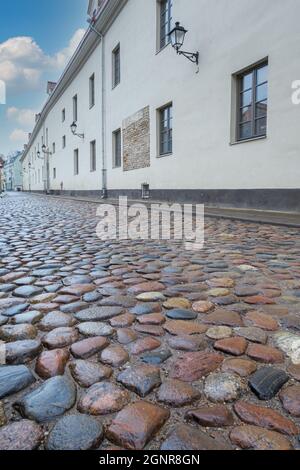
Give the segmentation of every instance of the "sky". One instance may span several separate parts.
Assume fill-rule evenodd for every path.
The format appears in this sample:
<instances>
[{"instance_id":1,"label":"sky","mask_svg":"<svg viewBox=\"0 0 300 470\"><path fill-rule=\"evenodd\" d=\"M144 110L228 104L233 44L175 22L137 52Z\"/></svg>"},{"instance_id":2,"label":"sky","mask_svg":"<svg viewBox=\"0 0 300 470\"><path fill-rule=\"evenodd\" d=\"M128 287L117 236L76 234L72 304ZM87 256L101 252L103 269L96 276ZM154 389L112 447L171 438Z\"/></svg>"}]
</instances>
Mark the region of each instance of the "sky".
<instances>
[{"instance_id":1,"label":"sky","mask_svg":"<svg viewBox=\"0 0 300 470\"><path fill-rule=\"evenodd\" d=\"M27 140L28 133L34 127L34 117L41 109L47 98L46 91L47 80L57 81L69 59L79 43L87 26L87 10L88 0L0 0L0 155L22 149ZM6 88L6 104L3 104L3 81Z\"/></svg>"}]
</instances>

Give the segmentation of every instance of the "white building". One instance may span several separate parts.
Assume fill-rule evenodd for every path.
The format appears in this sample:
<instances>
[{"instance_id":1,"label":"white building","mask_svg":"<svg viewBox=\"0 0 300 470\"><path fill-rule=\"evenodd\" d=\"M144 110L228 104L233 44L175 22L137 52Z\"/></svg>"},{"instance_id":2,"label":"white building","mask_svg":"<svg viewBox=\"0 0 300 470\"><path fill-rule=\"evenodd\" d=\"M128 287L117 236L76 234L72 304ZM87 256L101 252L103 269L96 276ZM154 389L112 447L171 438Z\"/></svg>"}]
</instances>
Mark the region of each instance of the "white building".
<instances>
[{"instance_id":1,"label":"white building","mask_svg":"<svg viewBox=\"0 0 300 470\"><path fill-rule=\"evenodd\" d=\"M21 160L22 156L22 152L17 151L7 156L6 160L5 160L3 169L4 173L4 182L5 180L4 189L7 191L22 191L23 187L23 179L22 164Z\"/></svg>"},{"instance_id":2,"label":"white building","mask_svg":"<svg viewBox=\"0 0 300 470\"><path fill-rule=\"evenodd\" d=\"M300 0L164 0L89 0L88 13L94 20L38 118L23 156L24 190L59 192L76 195L103 194L114 197L121 194L140 198L143 183L149 184L152 199L204 202L217 205L300 210L300 164L299 125L300 105L292 98L294 81L300 80L300 33L298 21L300 14ZM169 33L177 20L188 30L181 51L199 52L199 66L177 54L169 42ZM77 125L77 136L72 134L70 126L75 120ZM50 153L42 153L43 144Z\"/></svg>"}]
</instances>

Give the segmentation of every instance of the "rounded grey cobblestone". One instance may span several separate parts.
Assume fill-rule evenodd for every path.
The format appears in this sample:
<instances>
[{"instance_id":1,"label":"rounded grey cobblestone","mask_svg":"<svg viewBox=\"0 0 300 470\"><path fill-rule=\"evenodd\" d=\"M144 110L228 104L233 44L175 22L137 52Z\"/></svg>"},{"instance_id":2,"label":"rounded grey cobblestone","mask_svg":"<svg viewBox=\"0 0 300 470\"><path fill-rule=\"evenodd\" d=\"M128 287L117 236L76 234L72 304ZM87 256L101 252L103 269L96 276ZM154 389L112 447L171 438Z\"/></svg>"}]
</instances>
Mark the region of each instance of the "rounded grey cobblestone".
<instances>
[{"instance_id":1,"label":"rounded grey cobblestone","mask_svg":"<svg viewBox=\"0 0 300 470\"><path fill-rule=\"evenodd\" d=\"M125 449L171 450L257 448L265 442L272 448L299 448L298 436L300 432L298 389L300 377L299 317L300 307L300 235L297 229L229 220L206 218L205 244L201 251L189 252L180 241L144 240L100 240L96 234L96 204L20 193L0 200L0 336L0 397L0 449L95 449L104 450L118 446ZM282 423L288 423L293 432L281 435ZM270 363L275 355L282 361L275 366ZM202 429L209 422L209 433ZM259 417L253 410L260 408ZM236 410L246 410L238 416Z\"/></svg>"}]
</instances>

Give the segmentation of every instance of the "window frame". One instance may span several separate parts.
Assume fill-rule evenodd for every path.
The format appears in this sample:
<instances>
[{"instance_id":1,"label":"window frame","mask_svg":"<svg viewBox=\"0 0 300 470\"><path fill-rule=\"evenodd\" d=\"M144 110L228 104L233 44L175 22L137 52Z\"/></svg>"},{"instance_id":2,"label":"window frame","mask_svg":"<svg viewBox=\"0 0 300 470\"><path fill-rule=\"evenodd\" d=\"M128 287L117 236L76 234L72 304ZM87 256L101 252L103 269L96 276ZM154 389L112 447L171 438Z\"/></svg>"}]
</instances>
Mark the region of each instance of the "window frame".
<instances>
[{"instance_id":1,"label":"window frame","mask_svg":"<svg viewBox=\"0 0 300 470\"><path fill-rule=\"evenodd\" d=\"M77 148L78 149L74 149L73 157L74 171L74 176L78 176L79 174L79 149Z\"/></svg>"},{"instance_id":2,"label":"window frame","mask_svg":"<svg viewBox=\"0 0 300 470\"><path fill-rule=\"evenodd\" d=\"M112 54L112 89L116 88L121 82L121 52L120 43L118 43L116 47L113 49ZM118 63L118 69L116 66ZM118 56L118 61L116 60L117 58ZM117 69L117 74L116 72Z\"/></svg>"},{"instance_id":3,"label":"window frame","mask_svg":"<svg viewBox=\"0 0 300 470\"><path fill-rule=\"evenodd\" d=\"M62 149L65 149L66 147L66 135L63 135L62 138Z\"/></svg>"},{"instance_id":4,"label":"window frame","mask_svg":"<svg viewBox=\"0 0 300 470\"><path fill-rule=\"evenodd\" d=\"M122 132L121 128L114 130L113 133L113 143L112 147L113 151L113 169L118 169L122 168ZM120 140L119 144L119 146L117 141L118 135ZM117 154L118 149L119 150L119 154ZM118 156L119 162L117 159Z\"/></svg>"},{"instance_id":5,"label":"window frame","mask_svg":"<svg viewBox=\"0 0 300 470\"><path fill-rule=\"evenodd\" d=\"M54 141L52 144L52 154L54 155L56 152L56 145Z\"/></svg>"},{"instance_id":6,"label":"window frame","mask_svg":"<svg viewBox=\"0 0 300 470\"><path fill-rule=\"evenodd\" d=\"M173 103L171 102L163 106L158 109L158 157L164 157L173 154ZM164 140L162 138L163 134L167 134L165 133L170 134L167 140L168 148L166 152L163 149ZM165 119L163 113L168 110L168 114L167 119ZM163 123L168 122L168 128L163 127Z\"/></svg>"},{"instance_id":7,"label":"window frame","mask_svg":"<svg viewBox=\"0 0 300 470\"><path fill-rule=\"evenodd\" d=\"M54 167L53 170L53 180L55 180L57 176L56 171L56 167Z\"/></svg>"},{"instance_id":8,"label":"window frame","mask_svg":"<svg viewBox=\"0 0 300 470\"><path fill-rule=\"evenodd\" d=\"M96 172L97 168L97 161L96 144L96 140L94 140L90 142L90 171L91 173Z\"/></svg>"},{"instance_id":9,"label":"window frame","mask_svg":"<svg viewBox=\"0 0 300 470\"><path fill-rule=\"evenodd\" d=\"M172 29L173 11L173 0L158 0L158 51L160 51L170 44L170 38L168 35ZM166 27L168 24L167 33L166 31Z\"/></svg>"},{"instance_id":10,"label":"window frame","mask_svg":"<svg viewBox=\"0 0 300 470\"><path fill-rule=\"evenodd\" d=\"M73 121L76 122L77 122L78 118L78 95L76 95L78 94L74 95L72 101L73 99Z\"/></svg>"},{"instance_id":11,"label":"window frame","mask_svg":"<svg viewBox=\"0 0 300 470\"><path fill-rule=\"evenodd\" d=\"M269 98L268 93L268 86L269 82L268 77L268 60L266 59L251 66L236 74L236 118L235 139L236 143L240 143L252 140L262 139L267 137L268 119L268 102ZM257 101L257 88L264 85L267 85L267 91L266 98ZM267 106L266 113L263 115L257 117L256 110L257 105L266 101ZM251 135L246 137L242 137L241 130L242 124L251 123ZM241 114L242 109L251 107L251 119L243 122ZM261 133L257 132L256 127L257 122L262 119L266 119L266 131ZM258 70L267 67L267 79L258 83ZM250 105L243 105L242 98L243 94L250 92L251 90L251 98ZM243 79L250 74L252 75L251 80L251 87L247 88L243 88Z\"/></svg>"},{"instance_id":12,"label":"window frame","mask_svg":"<svg viewBox=\"0 0 300 470\"><path fill-rule=\"evenodd\" d=\"M90 76L89 81L89 109L92 109L95 105L95 73L94 73Z\"/></svg>"}]
</instances>

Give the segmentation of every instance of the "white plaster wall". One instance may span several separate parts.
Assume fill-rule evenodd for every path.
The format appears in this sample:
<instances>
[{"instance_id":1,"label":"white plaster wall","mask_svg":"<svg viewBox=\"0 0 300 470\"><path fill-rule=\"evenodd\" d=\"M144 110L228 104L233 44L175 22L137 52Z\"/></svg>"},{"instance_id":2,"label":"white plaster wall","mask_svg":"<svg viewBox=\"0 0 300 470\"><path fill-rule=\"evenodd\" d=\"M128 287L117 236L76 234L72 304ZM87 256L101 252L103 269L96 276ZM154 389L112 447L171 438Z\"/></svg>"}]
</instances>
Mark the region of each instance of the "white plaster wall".
<instances>
[{"instance_id":1,"label":"white plaster wall","mask_svg":"<svg viewBox=\"0 0 300 470\"><path fill-rule=\"evenodd\" d=\"M299 28L300 0L173 0L173 18L178 20L189 30L184 47L188 51L200 51L200 63L198 75L195 66L182 57L178 57L170 45L158 53L156 49L157 19L157 0L129 0L108 31L105 39L106 61L106 155L108 174L108 189L140 189L141 183L148 182L152 189L220 189L299 188L300 176L299 121L300 107L291 103L291 85L293 80L300 79L300 35ZM101 47L100 44L47 117L43 127L49 129L49 148L56 141L56 154L50 158L50 189L59 189L62 181L65 190L100 190L102 186L101 163ZM269 59L269 93L268 134L266 139L231 146L232 74L266 57ZM112 132L121 127L123 120L148 105L150 106L151 130L151 168L127 172L112 168ZM173 102L174 151L172 156L157 159L157 108L171 101ZM112 51L119 42L121 49L121 84L112 90ZM85 133L85 141L71 135L70 126L72 119L72 97L78 93L78 131ZM96 79L96 106L89 111L89 78L94 72ZM90 173L90 140L97 140L97 172ZM80 174L74 177L73 154L75 148L79 148ZM31 170L31 190L42 190L45 183L34 183ZM41 131L24 162L24 167L41 138ZM42 169L43 161L34 160L35 171ZM66 121L62 125L60 112L66 107ZM65 133L68 147L62 151L62 137ZM24 177L24 188L29 189L28 172ZM57 169L57 178L53 181L53 166Z\"/></svg>"},{"instance_id":2,"label":"white plaster wall","mask_svg":"<svg viewBox=\"0 0 300 470\"><path fill-rule=\"evenodd\" d=\"M79 73L54 106L48 115L39 134L31 146L30 151L24 163L27 169L29 155L34 155L34 148L39 146L41 151L43 134L46 143L46 129L48 129L48 143L49 149L52 153L52 142L56 144L56 153L50 156L50 190L58 190L62 181L64 190L101 190L102 185L101 164L101 64L100 47L93 52L93 53ZM77 132L86 134L84 140L72 135L70 126L73 121L73 98L77 93L78 99L78 127ZM31 172L31 190L44 190L44 182L36 183L33 177L34 172L41 171L45 161L36 159L33 163L34 168ZM96 139L97 165L97 172L90 172L90 143ZM89 78L95 73L95 104L93 108L89 109ZM74 151L79 148L79 175L74 175ZM29 185L28 170L24 177L26 189ZM66 134L66 149L62 148L62 136ZM62 111L65 107L66 113L66 120L62 123ZM53 168L56 168L56 179L53 179Z\"/></svg>"},{"instance_id":3,"label":"white plaster wall","mask_svg":"<svg viewBox=\"0 0 300 470\"><path fill-rule=\"evenodd\" d=\"M156 55L156 0L129 0L109 31L106 38L106 64L108 87L107 136L108 148L108 189L137 189L146 180L153 189L206 189L299 188L300 177L299 121L300 108L291 103L291 82L300 77L300 37L299 28L300 0L187 0L173 0L173 20L178 20L189 30L184 47L189 51L200 51L199 74L195 73L195 66L182 57L177 57L170 45ZM267 139L230 146L231 94L232 74L266 57L269 57L269 106ZM149 104L151 116L151 168L123 173L122 169L112 169L112 157L111 132L121 126L122 120ZM157 158L156 108L173 101L174 154L169 157ZM111 91L111 52L119 41L121 46L121 84Z\"/></svg>"}]
</instances>

